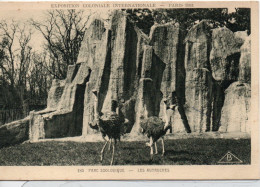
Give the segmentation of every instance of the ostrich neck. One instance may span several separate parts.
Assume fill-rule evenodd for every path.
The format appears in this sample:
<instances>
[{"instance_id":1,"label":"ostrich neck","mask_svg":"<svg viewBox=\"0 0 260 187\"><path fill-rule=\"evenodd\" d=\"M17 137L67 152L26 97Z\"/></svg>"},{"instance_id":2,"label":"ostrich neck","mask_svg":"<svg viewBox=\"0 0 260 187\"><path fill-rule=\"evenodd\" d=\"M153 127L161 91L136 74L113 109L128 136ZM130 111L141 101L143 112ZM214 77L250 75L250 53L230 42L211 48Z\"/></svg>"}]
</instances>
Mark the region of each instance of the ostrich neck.
<instances>
[{"instance_id":1,"label":"ostrich neck","mask_svg":"<svg viewBox=\"0 0 260 187\"><path fill-rule=\"evenodd\" d=\"M119 115L120 114L120 110L118 106L116 109L116 114Z\"/></svg>"},{"instance_id":2,"label":"ostrich neck","mask_svg":"<svg viewBox=\"0 0 260 187\"><path fill-rule=\"evenodd\" d=\"M96 97L94 100L94 116L95 120L98 120L100 118L98 110L98 100Z\"/></svg>"},{"instance_id":3,"label":"ostrich neck","mask_svg":"<svg viewBox=\"0 0 260 187\"><path fill-rule=\"evenodd\" d=\"M164 112L164 116L165 120L164 131L165 129L166 131L171 124L169 122L167 111L167 106L165 103Z\"/></svg>"}]
</instances>

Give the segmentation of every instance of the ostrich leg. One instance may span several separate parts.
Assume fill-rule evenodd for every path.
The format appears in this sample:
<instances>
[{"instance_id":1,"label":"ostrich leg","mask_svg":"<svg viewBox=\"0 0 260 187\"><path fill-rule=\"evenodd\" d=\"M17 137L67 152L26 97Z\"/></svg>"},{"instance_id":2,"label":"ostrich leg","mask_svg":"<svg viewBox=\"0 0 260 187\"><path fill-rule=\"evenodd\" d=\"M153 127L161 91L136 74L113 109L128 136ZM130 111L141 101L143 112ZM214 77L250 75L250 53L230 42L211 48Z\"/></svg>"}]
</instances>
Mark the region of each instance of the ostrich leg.
<instances>
[{"instance_id":1,"label":"ostrich leg","mask_svg":"<svg viewBox=\"0 0 260 187\"><path fill-rule=\"evenodd\" d=\"M150 160L153 160L153 140L151 136L150 139Z\"/></svg>"},{"instance_id":2,"label":"ostrich leg","mask_svg":"<svg viewBox=\"0 0 260 187\"><path fill-rule=\"evenodd\" d=\"M103 161L104 151L109 140L106 140L103 136L103 138L105 141L105 143L101 151L101 163Z\"/></svg>"},{"instance_id":3,"label":"ostrich leg","mask_svg":"<svg viewBox=\"0 0 260 187\"><path fill-rule=\"evenodd\" d=\"M158 154L157 143L155 141L154 145L155 149L155 155Z\"/></svg>"},{"instance_id":4,"label":"ostrich leg","mask_svg":"<svg viewBox=\"0 0 260 187\"><path fill-rule=\"evenodd\" d=\"M112 143L112 149L113 147L112 152L112 156L110 165L113 165L114 161L114 157L116 146L116 141L114 138L114 141Z\"/></svg>"},{"instance_id":5,"label":"ostrich leg","mask_svg":"<svg viewBox=\"0 0 260 187\"><path fill-rule=\"evenodd\" d=\"M111 147L112 139L110 139L109 144L108 150L111 150Z\"/></svg>"},{"instance_id":6,"label":"ostrich leg","mask_svg":"<svg viewBox=\"0 0 260 187\"><path fill-rule=\"evenodd\" d=\"M164 139L164 137L161 137L162 145L162 156L164 156L165 152Z\"/></svg>"}]
</instances>

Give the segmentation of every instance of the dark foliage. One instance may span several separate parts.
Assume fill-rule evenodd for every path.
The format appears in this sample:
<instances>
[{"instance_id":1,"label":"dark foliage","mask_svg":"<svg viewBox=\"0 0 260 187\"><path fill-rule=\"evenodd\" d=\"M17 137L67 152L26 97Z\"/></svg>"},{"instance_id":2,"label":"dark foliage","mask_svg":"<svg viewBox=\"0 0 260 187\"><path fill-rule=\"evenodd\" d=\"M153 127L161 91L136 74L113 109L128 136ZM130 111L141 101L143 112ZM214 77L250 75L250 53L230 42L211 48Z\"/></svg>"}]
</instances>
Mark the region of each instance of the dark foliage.
<instances>
[{"instance_id":1,"label":"dark foliage","mask_svg":"<svg viewBox=\"0 0 260 187\"><path fill-rule=\"evenodd\" d=\"M250 9L246 8L236 8L235 12L229 13L227 8L209 8L205 9L201 8L195 9L157 9L153 10L147 9L129 9L125 10L136 25L143 30L146 34L149 34L150 29L153 24L158 23L178 22L184 31L188 31L191 27L199 21L205 19L212 20L215 26L215 27L220 26L225 26L234 32L237 31L247 30L250 34Z\"/></svg>"}]
</instances>

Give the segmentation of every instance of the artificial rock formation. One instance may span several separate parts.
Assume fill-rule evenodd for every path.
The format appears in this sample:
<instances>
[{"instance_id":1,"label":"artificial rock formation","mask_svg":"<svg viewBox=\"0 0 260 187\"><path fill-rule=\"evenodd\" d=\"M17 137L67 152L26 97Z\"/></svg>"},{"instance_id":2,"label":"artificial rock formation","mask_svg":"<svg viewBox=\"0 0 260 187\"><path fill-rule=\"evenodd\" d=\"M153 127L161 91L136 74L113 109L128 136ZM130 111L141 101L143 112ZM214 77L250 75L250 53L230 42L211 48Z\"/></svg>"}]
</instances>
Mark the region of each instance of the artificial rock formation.
<instances>
[{"instance_id":1,"label":"artificial rock formation","mask_svg":"<svg viewBox=\"0 0 260 187\"><path fill-rule=\"evenodd\" d=\"M48 93L47 104L47 110L53 110L57 109L59 101L60 101L65 85L65 80L59 80L55 79L52 81L52 85Z\"/></svg>"},{"instance_id":2,"label":"artificial rock formation","mask_svg":"<svg viewBox=\"0 0 260 187\"><path fill-rule=\"evenodd\" d=\"M29 139L29 117L26 118L21 120L18 120L4 125L0 127L0 148L6 146L21 143Z\"/></svg>"},{"instance_id":3,"label":"artificial rock formation","mask_svg":"<svg viewBox=\"0 0 260 187\"><path fill-rule=\"evenodd\" d=\"M234 82L226 89L225 94L225 101L222 110L220 125L221 125L219 131L222 132L250 132L249 115L250 109L250 105L251 89L249 84L245 83L238 82Z\"/></svg>"},{"instance_id":4,"label":"artificial rock formation","mask_svg":"<svg viewBox=\"0 0 260 187\"><path fill-rule=\"evenodd\" d=\"M240 49L241 53L238 67L239 69L238 77L237 81L231 84L225 91L225 101L221 113L220 129L218 130L221 132L250 132L250 122L249 120L251 93L251 43L250 36L244 37L244 43Z\"/></svg>"},{"instance_id":5,"label":"artificial rock formation","mask_svg":"<svg viewBox=\"0 0 260 187\"><path fill-rule=\"evenodd\" d=\"M238 80L242 82L251 83L251 40L249 35L247 38L246 36L244 43L241 47L241 53L239 65L239 75Z\"/></svg>"},{"instance_id":6,"label":"artificial rock formation","mask_svg":"<svg viewBox=\"0 0 260 187\"><path fill-rule=\"evenodd\" d=\"M94 131L87 125L94 120L94 100L92 90L96 89L99 93L98 97L104 97L103 92L99 90L101 84L107 85L107 79L109 75L110 59L108 52L110 50L110 46L108 42L109 38L111 37L111 33L104 26L104 22L101 20L95 19L90 26L90 27L86 32L83 41L83 47L86 46L86 48L81 48L80 53L86 56L85 60L87 65L88 65L92 72L89 80L86 85L84 96L84 101L83 124L83 135L90 133ZM100 103L98 107L100 108Z\"/></svg>"},{"instance_id":7,"label":"artificial rock formation","mask_svg":"<svg viewBox=\"0 0 260 187\"><path fill-rule=\"evenodd\" d=\"M217 131L221 125L220 121L223 114L222 107L230 104L229 97L225 98L225 91L234 81L243 80L246 82L250 82L250 45L245 32L240 32L234 33L226 28L212 28L211 21L205 20L192 27L188 33L185 41L186 45L185 54L185 68L186 72L185 95L186 99L185 110L191 130L194 132ZM242 122L245 118L241 118Z\"/></svg>"},{"instance_id":8,"label":"artificial rock formation","mask_svg":"<svg viewBox=\"0 0 260 187\"><path fill-rule=\"evenodd\" d=\"M233 32L226 28L213 28L213 24L208 20L204 20L192 27L186 35L178 23L157 24L152 27L149 37L133 24L123 11L115 11L108 22L97 17L93 18L84 36L76 64L69 66L66 80L54 80L48 95L48 104L45 110L37 112L31 112L26 123L30 130L22 132L30 134L23 137L29 137L33 141L44 138L52 138L83 135L84 137L98 132L90 128L89 124L94 121L94 100L92 91L96 90L98 94L98 111L105 113L111 111L112 100L118 101L121 114L130 121L124 131L135 137L140 136L140 117L158 116L166 122L163 100L167 100L167 106L176 105L175 111L168 110L172 125L172 132L202 132L211 131L232 132L249 132L250 124L247 117L250 110L250 54L250 37L244 32ZM238 117L234 112L235 106L243 113ZM0 134L6 131L8 125L0 127Z\"/></svg>"},{"instance_id":9,"label":"artificial rock formation","mask_svg":"<svg viewBox=\"0 0 260 187\"><path fill-rule=\"evenodd\" d=\"M240 48L243 43L242 44L243 41L239 38L237 38L233 32L226 28L216 28L218 29L213 29L212 34L212 48L210 54L210 62L212 73L213 78L217 81L221 81L223 85L224 84L228 84L237 80L239 71L238 67L240 56Z\"/></svg>"},{"instance_id":10,"label":"artificial rock formation","mask_svg":"<svg viewBox=\"0 0 260 187\"><path fill-rule=\"evenodd\" d=\"M209 130L210 126L212 96L213 83L212 76L210 70L209 63L209 54L211 47L211 28L209 22L205 20L196 25L192 27L190 31L189 31L185 40L186 45L185 48L185 62L186 78L185 87L186 109L186 113L190 127L192 132L204 132Z\"/></svg>"},{"instance_id":11,"label":"artificial rock formation","mask_svg":"<svg viewBox=\"0 0 260 187\"><path fill-rule=\"evenodd\" d=\"M67 77L65 81L65 85L61 97L53 97L56 98L61 98L59 99L53 99L53 102L57 102L57 108L54 110L48 105L47 109L37 112L30 112L30 120L29 127L30 125L29 136L30 141L37 141L38 139L64 137L81 135L82 131L83 118L84 98L84 94L87 81L88 82L91 72L90 68L88 67L86 63L79 63L75 65L71 65L68 69ZM55 83L50 90L50 97L53 93L57 93L58 89L52 88L57 86ZM54 89L57 92L53 92ZM51 98L47 99L51 101Z\"/></svg>"}]
</instances>

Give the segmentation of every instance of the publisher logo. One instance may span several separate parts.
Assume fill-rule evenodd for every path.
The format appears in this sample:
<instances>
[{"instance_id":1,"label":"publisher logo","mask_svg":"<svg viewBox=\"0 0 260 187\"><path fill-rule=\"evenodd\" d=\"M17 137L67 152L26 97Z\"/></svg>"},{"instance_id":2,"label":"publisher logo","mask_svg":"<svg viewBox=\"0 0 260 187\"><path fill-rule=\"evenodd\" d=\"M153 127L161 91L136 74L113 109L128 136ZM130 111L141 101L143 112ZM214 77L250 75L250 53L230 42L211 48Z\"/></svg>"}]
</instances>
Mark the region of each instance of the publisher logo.
<instances>
[{"instance_id":1,"label":"publisher logo","mask_svg":"<svg viewBox=\"0 0 260 187\"><path fill-rule=\"evenodd\" d=\"M229 151L216 163L223 164L228 164L239 163L243 163L243 161L241 160Z\"/></svg>"}]
</instances>

